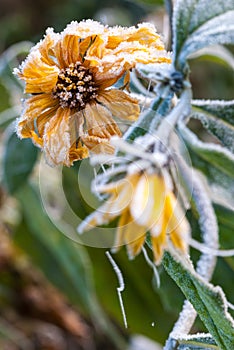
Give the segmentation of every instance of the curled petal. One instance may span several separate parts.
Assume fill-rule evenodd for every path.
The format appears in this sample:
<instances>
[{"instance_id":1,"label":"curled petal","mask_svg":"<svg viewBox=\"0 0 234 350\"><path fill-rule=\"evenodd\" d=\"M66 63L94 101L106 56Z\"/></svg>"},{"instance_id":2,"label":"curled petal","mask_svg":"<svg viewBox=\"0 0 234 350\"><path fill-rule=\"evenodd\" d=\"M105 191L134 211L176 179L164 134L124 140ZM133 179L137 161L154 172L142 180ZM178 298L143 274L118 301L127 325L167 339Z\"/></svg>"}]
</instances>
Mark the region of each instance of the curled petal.
<instances>
[{"instance_id":1,"label":"curled petal","mask_svg":"<svg viewBox=\"0 0 234 350\"><path fill-rule=\"evenodd\" d=\"M59 34L55 33L54 32L53 28L48 28L46 31L46 33L45 38L38 43L33 49L34 50L39 50L39 53L40 51L42 61L43 61L47 64L52 66L57 65L58 65L58 63L55 57L55 55L53 49L60 36Z\"/></svg>"},{"instance_id":2,"label":"curled petal","mask_svg":"<svg viewBox=\"0 0 234 350\"><path fill-rule=\"evenodd\" d=\"M106 36L104 35L106 30L103 25L96 21L90 20L79 22L79 23L75 21L71 22L65 29L62 34L64 38L69 37L73 37L73 40L77 40L76 41L75 45L79 44L79 58L75 57L73 61L74 63L78 60L84 60L84 57L94 65L95 60L94 58L102 57L103 53L103 49L105 46Z\"/></svg>"},{"instance_id":3,"label":"curled petal","mask_svg":"<svg viewBox=\"0 0 234 350\"><path fill-rule=\"evenodd\" d=\"M97 154L101 153L108 154L113 154L115 149L111 144L110 145L109 139L101 138L96 136L88 135L83 135L81 138L84 144L88 149L90 151L93 153Z\"/></svg>"},{"instance_id":4,"label":"curled petal","mask_svg":"<svg viewBox=\"0 0 234 350\"><path fill-rule=\"evenodd\" d=\"M70 150L70 136L69 129L70 109L64 109L60 107L57 111L55 115L51 120L46 123L45 127L43 140L44 142L44 150L46 158L49 164L53 166L60 164L64 164L70 166L69 152Z\"/></svg>"},{"instance_id":5,"label":"curled petal","mask_svg":"<svg viewBox=\"0 0 234 350\"><path fill-rule=\"evenodd\" d=\"M88 135L93 136L99 137L101 139L107 139L109 140L112 136L116 135L121 136L121 133L116 123L113 119L111 114L109 110L105 107L95 103L96 104L87 104L87 105L83 113L84 113L84 117L86 126L86 131Z\"/></svg>"},{"instance_id":6,"label":"curled petal","mask_svg":"<svg viewBox=\"0 0 234 350\"><path fill-rule=\"evenodd\" d=\"M44 61L43 60L40 52L35 50L28 57L21 67L21 69L17 73L20 78L26 82L25 93L51 93L57 82L59 71L59 69L56 65L52 66Z\"/></svg>"},{"instance_id":7,"label":"curled petal","mask_svg":"<svg viewBox=\"0 0 234 350\"><path fill-rule=\"evenodd\" d=\"M156 33L156 29L154 25L150 23L141 23L143 24L138 24L138 26L137 27L133 26L126 28L125 28L118 26L111 28L110 29L109 34L109 38L107 46L107 48L112 49L116 48L121 42L125 40L129 42L134 41L132 42L136 41L144 44L150 46L156 42L160 37L159 34Z\"/></svg>"},{"instance_id":8,"label":"curled petal","mask_svg":"<svg viewBox=\"0 0 234 350\"><path fill-rule=\"evenodd\" d=\"M36 145L42 146L43 141L42 140L43 131L45 123L55 114L58 107L58 102L52 99L50 94L40 94L29 98L26 100L23 112L17 123L17 133L19 137L23 138L27 138L31 137Z\"/></svg>"},{"instance_id":9,"label":"curled petal","mask_svg":"<svg viewBox=\"0 0 234 350\"><path fill-rule=\"evenodd\" d=\"M61 38L56 45L54 50L61 69L62 67L63 69L67 67L72 63L76 63L76 62L81 60L80 51L79 37L75 35L67 35L69 34L62 36Z\"/></svg>"},{"instance_id":10,"label":"curled petal","mask_svg":"<svg viewBox=\"0 0 234 350\"><path fill-rule=\"evenodd\" d=\"M74 164L72 163L77 160L81 160L87 158L89 156L89 152L87 147L85 145L84 146L80 140L79 142L75 142L71 147L69 151L69 156L70 164Z\"/></svg>"},{"instance_id":11,"label":"curled petal","mask_svg":"<svg viewBox=\"0 0 234 350\"><path fill-rule=\"evenodd\" d=\"M87 61L89 65L90 66L94 66L98 65L99 61L103 56L105 52L105 39L103 36L99 35L96 34L86 38L80 43L80 47L81 57L85 57L85 61Z\"/></svg>"},{"instance_id":12,"label":"curled petal","mask_svg":"<svg viewBox=\"0 0 234 350\"><path fill-rule=\"evenodd\" d=\"M137 119L139 115L140 111L138 100L129 96L128 94L122 91L116 89L112 89L110 90L104 91L99 95L97 99L110 110L113 115L119 118L124 119L131 120L133 121Z\"/></svg>"},{"instance_id":13,"label":"curled petal","mask_svg":"<svg viewBox=\"0 0 234 350\"><path fill-rule=\"evenodd\" d=\"M96 82L99 87L103 90L115 84L124 73L125 72L124 68L120 65L114 65L114 63L110 62L106 63L102 65L102 62L100 62L100 66L98 67L94 67L94 73ZM97 65L97 63L95 62L90 61L90 65Z\"/></svg>"}]
</instances>

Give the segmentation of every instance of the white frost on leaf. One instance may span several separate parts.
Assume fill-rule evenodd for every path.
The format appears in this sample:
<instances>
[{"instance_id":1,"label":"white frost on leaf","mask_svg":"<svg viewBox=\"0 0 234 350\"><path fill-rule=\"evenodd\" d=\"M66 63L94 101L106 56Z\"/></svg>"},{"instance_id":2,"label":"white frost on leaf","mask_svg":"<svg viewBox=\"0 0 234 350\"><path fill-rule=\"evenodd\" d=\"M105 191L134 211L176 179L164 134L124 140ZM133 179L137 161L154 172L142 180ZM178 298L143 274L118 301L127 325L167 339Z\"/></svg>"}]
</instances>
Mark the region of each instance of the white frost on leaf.
<instances>
[{"instance_id":1,"label":"white frost on leaf","mask_svg":"<svg viewBox=\"0 0 234 350\"><path fill-rule=\"evenodd\" d=\"M212 163L213 163L224 172L230 174L232 173L231 169L233 168L234 160L234 156L232 152L225 148L217 144L209 143L205 143L199 140L197 136L191 131L187 127L184 123L184 121L180 121L178 124L179 129L182 136L193 150L201 156L202 158L207 159Z\"/></svg>"},{"instance_id":2,"label":"white frost on leaf","mask_svg":"<svg viewBox=\"0 0 234 350\"><path fill-rule=\"evenodd\" d=\"M215 116L219 118L232 125L234 125L234 100L204 100L200 99L202 100L192 100L192 106L196 108L198 108Z\"/></svg>"},{"instance_id":3,"label":"white frost on leaf","mask_svg":"<svg viewBox=\"0 0 234 350\"><path fill-rule=\"evenodd\" d=\"M206 0L177 0L175 6L173 19L174 45L173 50L176 56L175 59L180 61L180 64L184 65L188 55L195 51L211 44L209 37L204 30L200 29L202 26L204 28L207 24L207 31L211 25L220 24L220 21L228 12L234 10L234 4L233 0L212 0L214 1ZM200 44L203 43L199 48L194 46L188 50L188 43L193 44L191 37L196 38L196 33L198 33L197 37L199 38ZM225 38L217 38L213 40L213 44L222 43ZM222 25L227 23L226 18L221 24ZM230 37L226 37L229 41ZM186 45L187 49L184 49ZM202 37L204 33L204 37Z\"/></svg>"},{"instance_id":4,"label":"white frost on leaf","mask_svg":"<svg viewBox=\"0 0 234 350\"><path fill-rule=\"evenodd\" d=\"M201 113L196 111L192 113L192 118L200 120L202 124L207 130L208 132L212 134L220 140L222 144L226 147L233 153L234 151L234 129L232 126L221 119L213 116L204 112Z\"/></svg>"}]
</instances>

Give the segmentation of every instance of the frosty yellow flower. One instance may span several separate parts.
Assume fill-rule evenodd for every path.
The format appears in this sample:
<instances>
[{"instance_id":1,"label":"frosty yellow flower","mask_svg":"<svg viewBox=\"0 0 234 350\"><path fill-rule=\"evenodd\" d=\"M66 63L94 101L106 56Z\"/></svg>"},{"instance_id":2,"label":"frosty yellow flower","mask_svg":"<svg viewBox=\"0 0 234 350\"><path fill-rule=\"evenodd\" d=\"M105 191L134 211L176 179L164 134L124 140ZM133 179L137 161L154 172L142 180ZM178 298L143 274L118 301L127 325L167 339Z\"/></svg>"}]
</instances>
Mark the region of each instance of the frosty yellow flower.
<instances>
[{"instance_id":1,"label":"frosty yellow flower","mask_svg":"<svg viewBox=\"0 0 234 350\"><path fill-rule=\"evenodd\" d=\"M25 100L23 112L17 123L17 131L20 138L32 138L33 142L44 150L48 162L52 165L63 164L70 166L75 160L87 157L90 150L97 153L102 152L111 153L114 147L109 144L110 136L122 134L112 116L128 120L136 120L139 114L139 102L123 91L111 87L126 73L127 79L129 70L139 63L153 63L170 62L170 58L164 49L162 42L153 25L147 24L142 24L137 27L124 28L118 27L110 28L92 20L78 22L71 22L61 34L55 34L52 28L47 29L44 39L33 48L25 61L16 72L19 78L25 81L25 92L32 95Z\"/></svg>"},{"instance_id":2,"label":"frosty yellow flower","mask_svg":"<svg viewBox=\"0 0 234 350\"><path fill-rule=\"evenodd\" d=\"M115 218L119 216L119 219L114 248L116 251L123 244L127 245L129 256L133 258L140 252L144 244L147 232L150 232L152 247L156 264L160 263L164 250L167 248L169 240L178 249L185 253L187 250L187 240L190 230L189 226L184 213L172 190L172 185L169 177L153 173L140 172L130 175L114 183L107 184L96 190L110 195L106 202L100 208L85 219L78 229L80 233L90 229L94 226L106 224Z\"/></svg>"}]
</instances>

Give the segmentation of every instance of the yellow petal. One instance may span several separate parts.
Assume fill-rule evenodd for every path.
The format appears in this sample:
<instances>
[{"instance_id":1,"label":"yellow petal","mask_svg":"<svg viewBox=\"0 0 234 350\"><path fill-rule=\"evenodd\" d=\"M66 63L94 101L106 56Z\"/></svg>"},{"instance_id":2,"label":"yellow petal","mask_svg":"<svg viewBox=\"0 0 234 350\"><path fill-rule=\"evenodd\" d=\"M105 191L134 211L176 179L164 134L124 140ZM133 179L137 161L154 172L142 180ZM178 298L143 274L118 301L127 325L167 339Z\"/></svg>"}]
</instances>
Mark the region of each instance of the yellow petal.
<instances>
[{"instance_id":1,"label":"yellow petal","mask_svg":"<svg viewBox=\"0 0 234 350\"><path fill-rule=\"evenodd\" d=\"M69 156L70 164L72 165L74 161L79 160L81 160L87 158L89 156L89 152L86 146L84 145L80 142L75 142L70 148L69 152Z\"/></svg>"},{"instance_id":2,"label":"yellow petal","mask_svg":"<svg viewBox=\"0 0 234 350\"><path fill-rule=\"evenodd\" d=\"M79 38L78 36L74 35L67 35L69 34L62 36L61 38L56 45L54 51L55 51L55 55L58 61L60 68L64 68L68 67L71 63L75 63L81 59L80 55Z\"/></svg>"},{"instance_id":3,"label":"yellow petal","mask_svg":"<svg viewBox=\"0 0 234 350\"><path fill-rule=\"evenodd\" d=\"M152 248L156 265L159 265L161 261L164 251L167 245L166 238L166 233L164 229L157 237L155 236L151 236Z\"/></svg>"},{"instance_id":4,"label":"yellow petal","mask_svg":"<svg viewBox=\"0 0 234 350\"><path fill-rule=\"evenodd\" d=\"M137 99L131 97L123 91L115 89L111 89L111 90L102 91L97 98L99 102L100 102L108 108L114 116L123 119L131 120L135 120L139 117L140 109L139 104Z\"/></svg>"},{"instance_id":5,"label":"yellow petal","mask_svg":"<svg viewBox=\"0 0 234 350\"><path fill-rule=\"evenodd\" d=\"M104 53L105 43L103 36L99 35L96 34L83 40L80 45L81 55L85 57L85 60L87 60L93 63L93 62L97 62L95 63L98 64L99 60L96 59L99 58L101 59ZM94 64L91 65L94 66Z\"/></svg>"},{"instance_id":6,"label":"yellow petal","mask_svg":"<svg viewBox=\"0 0 234 350\"><path fill-rule=\"evenodd\" d=\"M112 63L103 62L98 62L99 66L98 69L94 67L93 69L93 73L95 80L96 84L103 90L115 84L124 73L125 69L116 63L116 64L115 68ZM92 63L92 61L89 61L90 65L92 65L97 66L97 62Z\"/></svg>"},{"instance_id":7,"label":"yellow petal","mask_svg":"<svg viewBox=\"0 0 234 350\"><path fill-rule=\"evenodd\" d=\"M188 245L187 243L188 237L190 233L190 227L185 215L185 214L180 205L179 201L177 201L173 193L171 192L167 194L165 202L165 215L167 222L167 233L169 234L172 241L175 246L180 249L184 251L187 251Z\"/></svg>"},{"instance_id":8,"label":"yellow petal","mask_svg":"<svg viewBox=\"0 0 234 350\"><path fill-rule=\"evenodd\" d=\"M59 69L56 65L52 66L44 62L39 51L34 50L28 57L22 66L21 70L18 74L19 78L26 82L25 93L48 93L52 91L56 84L58 79Z\"/></svg>"},{"instance_id":9,"label":"yellow petal","mask_svg":"<svg viewBox=\"0 0 234 350\"><path fill-rule=\"evenodd\" d=\"M99 153L109 154L113 154L115 150L115 148L110 144L109 139L101 138L94 136L87 135L83 135L81 138L82 141L89 151L95 154L101 154Z\"/></svg>"},{"instance_id":10,"label":"yellow petal","mask_svg":"<svg viewBox=\"0 0 234 350\"><path fill-rule=\"evenodd\" d=\"M35 144L42 145L43 128L46 122L55 114L58 107L58 103L56 100L52 99L50 94L40 94L29 98L26 100L23 112L21 116L18 120L17 129L17 133L19 137L24 138L32 138Z\"/></svg>"},{"instance_id":11,"label":"yellow petal","mask_svg":"<svg viewBox=\"0 0 234 350\"><path fill-rule=\"evenodd\" d=\"M45 38L36 46L36 50L37 48L41 54L41 57L42 61L51 66L58 65L58 63L56 60L55 55L53 50L59 38L59 34L55 33L54 32L52 28L48 28L46 32L46 35Z\"/></svg>"},{"instance_id":12,"label":"yellow petal","mask_svg":"<svg viewBox=\"0 0 234 350\"><path fill-rule=\"evenodd\" d=\"M115 241L113 245L112 250L113 252L117 252L121 247L121 246L125 244L124 235L124 226L128 224L130 215L128 210L125 210L120 217L119 221L118 222L118 226L116 232Z\"/></svg>"},{"instance_id":13,"label":"yellow petal","mask_svg":"<svg viewBox=\"0 0 234 350\"><path fill-rule=\"evenodd\" d=\"M112 136L116 135L120 136L121 134L120 130L115 122L112 118L110 112L104 107L98 104L95 103L91 104L87 104L85 108L82 112L83 118L84 118L85 130L83 130L83 134L81 136L82 141L90 151L97 154L102 153L112 154L114 152L114 148L109 141Z\"/></svg>"},{"instance_id":14,"label":"yellow petal","mask_svg":"<svg viewBox=\"0 0 234 350\"><path fill-rule=\"evenodd\" d=\"M182 236L178 231L172 231L170 234L170 238L174 246L180 250L187 253L188 251L188 246L187 241L186 243Z\"/></svg>"},{"instance_id":15,"label":"yellow petal","mask_svg":"<svg viewBox=\"0 0 234 350\"><path fill-rule=\"evenodd\" d=\"M128 208L131 200L132 195L134 190L134 186L136 181L136 176L132 176L134 177L129 177L124 179L119 183L116 184L116 189L114 197L113 195L111 202L109 199L109 203L108 212L111 214L115 214L113 215L118 216Z\"/></svg>"},{"instance_id":16,"label":"yellow petal","mask_svg":"<svg viewBox=\"0 0 234 350\"><path fill-rule=\"evenodd\" d=\"M126 210L121 216L119 221L118 223L118 227L116 235L116 240L114 246L114 250L116 251L119 249L121 245L126 244L129 257L129 258L133 258L138 254L139 254L141 250L145 240L145 229L137 224L131 216L129 210Z\"/></svg>"},{"instance_id":17,"label":"yellow petal","mask_svg":"<svg viewBox=\"0 0 234 350\"><path fill-rule=\"evenodd\" d=\"M70 111L68 108L66 109L60 107L57 110L56 114L50 121L46 123L45 127L43 140L44 142L44 150L46 158L49 164L53 166L55 165L62 164L70 166L69 152L71 144L70 143L70 132L69 134L70 129L69 127Z\"/></svg>"},{"instance_id":18,"label":"yellow petal","mask_svg":"<svg viewBox=\"0 0 234 350\"><path fill-rule=\"evenodd\" d=\"M63 38L69 36L77 39L78 45L79 43L79 60L83 60L87 56L102 57L102 50L104 46L104 42L105 40L103 35L105 31L105 26L104 26L98 22L91 20L86 20L79 23L75 21L71 22L65 29L62 34ZM78 59L78 58L74 57L72 62L75 63Z\"/></svg>"},{"instance_id":19,"label":"yellow petal","mask_svg":"<svg viewBox=\"0 0 234 350\"><path fill-rule=\"evenodd\" d=\"M146 173L141 175L140 179L136 187L131 203L130 210L131 208L131 213L134 218L139 225L142 225L149 229L153 226L159 221L164 209L165 195L165 185L162 177L161 177L156 174L147 175Z\"/></svg>"},{"instance_id":20,"label":"yellow petal","mask_svg":"<svg viewBox=\"0 0 234 350\"><path fill-rule=\"evenodd\" d=\"M95 136L101 139L109 139L113 136L116 135L120 136L122 134L121 133L116 123L112 118L111 113L104 107L96 103L92 103L94 104L87 104L83 112L85 121L86 129L86 134L90 135L91 136Z\"/></svg>"}]
</instances>

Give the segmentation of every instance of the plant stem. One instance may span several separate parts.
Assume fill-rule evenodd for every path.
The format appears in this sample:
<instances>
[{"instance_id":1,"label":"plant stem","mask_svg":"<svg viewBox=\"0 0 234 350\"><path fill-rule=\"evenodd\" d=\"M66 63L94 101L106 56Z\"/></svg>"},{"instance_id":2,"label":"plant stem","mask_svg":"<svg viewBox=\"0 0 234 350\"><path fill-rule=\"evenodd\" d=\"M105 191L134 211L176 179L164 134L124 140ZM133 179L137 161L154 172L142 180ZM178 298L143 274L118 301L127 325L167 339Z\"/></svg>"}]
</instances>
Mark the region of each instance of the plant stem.
<instances>
[{"instance_id":1,"label":"plant stem","mask_svg":"<svg viewBox=\"0 0 234 350\"><path fill-rule=\"evenodd\" d=\"M164 118L157 130L157 137L158 137L164 142L162 143L168 142L170 136L172 131L173 131L176 124L179 119L182 119L190 114L192 93L190 87L188 87L182 93L178 103L177 104L168 115L168 116Z\"/></svg>"}]
</instances>

